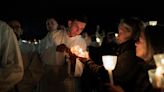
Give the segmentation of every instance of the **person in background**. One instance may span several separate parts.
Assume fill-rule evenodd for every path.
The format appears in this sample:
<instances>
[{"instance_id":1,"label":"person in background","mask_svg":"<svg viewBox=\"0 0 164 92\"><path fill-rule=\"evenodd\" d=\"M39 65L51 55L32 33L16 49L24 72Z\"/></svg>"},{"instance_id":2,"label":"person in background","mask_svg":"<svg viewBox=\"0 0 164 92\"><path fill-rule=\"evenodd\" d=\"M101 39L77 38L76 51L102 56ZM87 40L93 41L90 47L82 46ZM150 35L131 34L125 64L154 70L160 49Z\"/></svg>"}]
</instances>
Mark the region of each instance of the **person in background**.
<instances>
[{"instance_id":1,"label":"person in background","mask_svg":"<svg viewBox=\"0 0 164 92\"><path fill-rule=\"evenodd\" d=\"M22 59L23 57L24 70L24 74L23 78L20 82L16 84L14 90L13 88L13 92L31 92L35 90L36 90L36 86L37 86L43 74L44 70L43 71L43 66L39 57L39 55L36 51L36 49L35 44L31 43L29 43L25 40L21 40L22 30L21 23L17 20L11 20L7 23L10 25L14 32L17 37L18 43L19 41L19 46L21 51Z\"/></svg>"},{"instance_id":2,"label":"person in background","mask_svg":"<svg viewBox=\"0 0 164 92\"><path fill-rule=\"evenodd\" d=\"M18 42L14 33L11 27L6 23L2 21L0 21L0 92L6 92L12 89L14 86L15 85L22 80L24 72L24 70L22 58L20 51L20 49L18 43Z\"/></svg>"},{"instance_id":3,"label":"person in background","mask_svg":"<svg viewBox=\"0 0 164 92\"><path fill-rule=\"evenodd\" d=\"M10 20L8 23L9 25L13 30L18 40L19 38L20 40L20 38L23 33L23 32L20 22L17 20Z\"/></svg>"},{"instance_id":4,"label":"person in background","mask_svg":"<svg viewBox=\"0 0 164 92\"><path fill-rule=\"evenodd\" d=\"M97 82L97 77L84 66L84 68L83 73L81 77L82 83L81 81L82 88L82 92L90 92L95 91L96 88L97 90L98 80ZM90 35L92 34L89 34L89 30L84 31L82 32L82 36L85 40L87 44L87 51L89 51L89 53L90 57L94 56L93 57L92 59L97 57L94 57L95 54L98 54L93 52L97 52L98 46L99 48L99 44L100 43L96 42L96 35L94 34Z\"/></svg>"},{"instance_id":5,"label":"person in background","mask_svg":"<svg viewBox=\"0 0 164 92\"><path fill-rule=\"evenodd\" d=\"M51 17L46 20L46 27L48 32L46 36L42 39L38 45L37 52L39 53L41 60L42 61L44 66L45 72L39 84L39 90L37 91L42 92L50 92L54 91L51 89L56 88L58 88L58 85L55 85L55 82L59 79L60 81L60 78L62 75L61 71L58 72L58 69L60 69L56 66L58 62L57 62L56 51L56 47L53 45L55 45L52 38L53 36L53 32L59 32L63 30L59 29L61 30L58 29L59 25L55 18ZM59 75L61 74L61 76L57 76ZM58 73L60 74L57 74Z\"/></svg>"},{"instance_id":6,"label":"person in background","mask_svg":"<svg viewBox=\"0 0 164 92\"><path fill-rule=\"evenodd\" d=\"M84 39L85 39L87 46L87 47L90 46L91 40L91 36L89 36L88 32L84 31L86 32L82 32L81 34Z\"/></svg>"},{"instance_id":7,"label":"person in background","mask_svg":"<svg viewBox=\"0 0 164 92\"><path fill-rule=\"evenodd\" d=\"M45 65L55 65L56 57L54 57L55 55L56 48L52 45L54 45L52 39L52 34L53 32L62 31L57 29L58 28L58 24L56 20L53 18L48 18L46 21L46 27L48 31L47 35L42 39L38 45L38 46L37 50L41 57L42 61L44 64Z\"/></svg>"},{"instance_id":8,"label":"person in background","mask_svg":"<svg viewBox=\"0 0 164 92\"><path fill-rule=\"evenodd\" d=\"M116 47L117 47L116 38L118 37L116 37L114 32L108 32L105 36L103 40L102 45L100 47L101 52L100 50L101 53L102 51L102 55L107 55L111 54L111 56L114 52Z\"/></svg>"},{"instance_id":9,"label":"person in background","mask_svg":"<svg viewBox=\"0 0 164 92\"><path fill-rule=\"evenodd\" d=\"M8 21L8 25L12 28L19 42L20 48L22 53L26 53L35 51L35 45L32 43L28 43L30 42L25 39L22 39L23 31L22 26L19 20L15 19L13 19Z\"/></svg>"}]
</instances>

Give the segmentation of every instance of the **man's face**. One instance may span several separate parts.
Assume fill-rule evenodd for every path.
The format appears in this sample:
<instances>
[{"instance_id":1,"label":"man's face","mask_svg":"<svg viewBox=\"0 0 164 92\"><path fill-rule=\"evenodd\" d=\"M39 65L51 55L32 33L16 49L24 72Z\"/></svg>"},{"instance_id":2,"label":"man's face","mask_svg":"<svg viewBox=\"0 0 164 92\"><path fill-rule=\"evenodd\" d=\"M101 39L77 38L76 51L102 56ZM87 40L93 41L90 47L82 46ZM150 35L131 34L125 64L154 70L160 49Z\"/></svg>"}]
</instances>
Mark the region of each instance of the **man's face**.
<instances>
[{"instance_id":1,"label":"man's face","mask_svg":"<svg viewBox=\"0 0 164 92\"><path fill-rule=\"evenodd\" d=\"M13 30L17 37L17 38L21 38L20 37L22 33L21 25L18 21L14 20L15 21L10 21L9 24L10 26Z\"/></svg>"},{"instance_id":2,"label":"man's face","mask_svg":"<svg viewBox=\"0 0 164 92\"><path fill-rule=\"evenodd\" d=\"M46 26L48 31L53 31L57 29L58 25L58 24L55 19L51 18L46 21Z\"/></svg>"},{"instance_id":3,"label":"man's face","mask_svg":"<svg viewBox=\"0 0 164 92\"><path fill-rule=\"evenodd\" d=\"M121 23L120 25L119 23L118 30L119 32L117 38L116 39L118 43L119 44L123 43L130 39L132 35L132 28L126 24L125 23Z\"/></svg>"},{"instance_id":4,"label":"man's face","mask_svg":"<svg viewBox=\"0 0 164 92\"><path fill-rule=\"evenodd\" d=\"M76 21L68 21L69 31L69 36L73 37L80 34L84 29L86 25L86 23L75 20Z\"/></svg>"}]
</instances>

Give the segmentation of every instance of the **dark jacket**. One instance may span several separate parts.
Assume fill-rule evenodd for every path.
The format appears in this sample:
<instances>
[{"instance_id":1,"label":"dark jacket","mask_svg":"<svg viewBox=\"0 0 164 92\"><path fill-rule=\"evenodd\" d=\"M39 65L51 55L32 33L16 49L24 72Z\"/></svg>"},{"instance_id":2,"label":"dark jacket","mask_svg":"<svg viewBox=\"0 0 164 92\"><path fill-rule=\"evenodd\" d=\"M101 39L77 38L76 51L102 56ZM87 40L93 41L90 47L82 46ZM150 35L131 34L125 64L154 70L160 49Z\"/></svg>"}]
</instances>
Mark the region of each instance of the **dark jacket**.
<instances>
[{"instance_id":1,"label":"dark jacket","mask_svg":"<svg viewBox=\"0 0 164 92\"><path fill-rule=\"evenodd\" d=\"M115 69L113 71L113 76L115 84L117 84L121 86L125 91L126 92L132 92L133 87L134 89L135 80L134 82L136 75L137 77L137 74L139 67L137 63L138 59L136 56L135 48L135 44L134 41L130 41L132 40L128 41L122 44L120 44L116 52L116 53L118 57L117 63Z\"/></svg>"},{"instance_id":2,"label":"dark jacket","mask_svg":"<svg viewBox=\"0 0 164 92\"><path fill-rule=\"evenodd\" d=\"M119 45L117 49L116 53L118 57L117 63L115 69L113 71L113 75L114 83L115 85L119 85L123 88L125 92L137 92L136 89L141 87L142 81L140 80L146 80L146 84L148 81L148 76L146 70L143 69L145 68L142 68L141 64L139 64L140 59L137 57L136 56L135 49L135 45L133 41L128 41L124 43ZM86 66L94 73L100 78L102 83L109 83L109 77L108 73L103 66L96 65L93 61L88 61L87 63L86 61ZM138 92L147 92L146 89L142 89ZM101 88L104 89L100 92L106 92L105 88ZM149 84L145 86L147 87L148 86L151 87L151 85L149 86L150 83L148 83Z\"/></svg>"},{"instance_id":3,"label":"dark jacket","mask_svg":"<svg viewBox=\"0 0 164 92\"><path fill-rule=\"evenodd\" d=\"M153 69L156 68L154 60L150 61L151 62L146 62L140 59L138 62L140 68L138 70L137 76L135 82L135 88L134 86L133 92L159 92L157 91L154 89L153 89L152 85L149 80L148 71L149 69Z\"/></svg>"}]
</instances>

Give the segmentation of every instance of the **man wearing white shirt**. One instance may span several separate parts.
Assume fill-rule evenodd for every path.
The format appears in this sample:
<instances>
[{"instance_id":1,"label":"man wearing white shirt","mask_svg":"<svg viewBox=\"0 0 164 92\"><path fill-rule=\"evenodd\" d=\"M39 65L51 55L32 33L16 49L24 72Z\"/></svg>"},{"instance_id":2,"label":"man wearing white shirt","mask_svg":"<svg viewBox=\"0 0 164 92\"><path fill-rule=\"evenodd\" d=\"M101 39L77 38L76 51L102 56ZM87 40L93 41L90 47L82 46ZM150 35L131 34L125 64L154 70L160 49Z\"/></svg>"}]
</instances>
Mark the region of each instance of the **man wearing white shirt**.
<instances>
[{"instance_id":1,"label":"man wearing white shirt","mask_svg":"<svg viewBox=\"0 0 164 92\"><path fill-rule=\"evenodd\" d=\"M68 21L68 29L62 32L58 33L53 33L56 34L60 34L58 35L53 35L54 42L58 45L63 44L64 44L68 47L71 48L75 46L80 46L81 49L85 51L87 47L85 40L84 40L80 34L81 34L81 33L84 29L86 25L87 21L86 17L84 16L80 16L76 17ZM65 60L67 61L68 67L68 73L69 77L68 79L68 75L64 82L65 86L67 90L66 92L81 92L81 82L80 84L81 79L80 78L83 72L83 66L84 66L77 58L76 61L73 61L69 59ZM68 58L70 57L65 57ZM62 54L64 54L63 52ZM60 53L61 55L61 52Z\"/></svg>"},{"instance_id":2,"label":"man wearing white shirt","mask_svg":"<svg viewBox=\"0 0 164 92\"><path fill-rule=\"evenodd\" d=\"M59 92L81 92L80 85L80 79L83 69L83 64L79 61L77 59L74 71L74 74L72 74L70 70L71 68L71 63L70 59L65 59L68 58L66 54L62 52L58 51L55 51L55 54L52 55L57 59L55 61L54 59L53 71L52 69L53 73L50 79L49 80L51 85L49 85L46 91L48 92L54 91ZM85 40L81 37L80 33L82 32L86 25L86 18L80 16L69 20L68 23L68 28L65 30L61 30L53 31L51 35L51 41L53 41L53 44L54 48L55 48L61 44L64 44L70 48L78 45L84 50L86 50L86 44ZM45 91L41 90L44 92L46 92Z\"/></svg>"},{"instance_id":3,"label":"man wearing white shirt","mask_svg":"<svg viewBox=\"0 0 164 92\"><path fill-rule=\"evenodd\" d=\"M64 79L66 75L66 70L64 70L66 65L64 65L65 58L64 54L58 54L58 52L56 52L56 44L53 39L54 35L59 35L56 33L63 32L63 30L57 28L59 27L57 21L53 18L48 18L46 21L46 27L49 32L48 33L41 41L38 46L37 50L40 55L42 61L44 65L45 71L46 71L43 77L40 82L39 92L52 92L56 91L59 92L63 92L64 88L61 87L63 87L63 83L61 83L61 80L65 80ZM61 53L60 51L59 53Z\"/></svg>"}]
</instances>

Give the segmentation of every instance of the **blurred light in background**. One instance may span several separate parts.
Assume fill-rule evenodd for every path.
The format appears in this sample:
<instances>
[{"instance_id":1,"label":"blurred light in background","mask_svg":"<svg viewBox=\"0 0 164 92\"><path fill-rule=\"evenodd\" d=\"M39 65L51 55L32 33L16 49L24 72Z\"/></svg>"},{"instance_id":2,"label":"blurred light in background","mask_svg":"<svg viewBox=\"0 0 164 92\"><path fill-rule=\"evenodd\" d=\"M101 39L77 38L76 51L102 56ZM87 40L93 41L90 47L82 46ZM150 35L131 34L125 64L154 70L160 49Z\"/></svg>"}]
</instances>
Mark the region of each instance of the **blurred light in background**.
<instances>
[{"instance_id":1,"label":"blurred light in background","mask_svg":"<svg viewBox=\"0 0 164 92\"><path fill-rule=\"evenodd\" d=\"M150 26L156 26L157 25L157 21L149 21L148 24Z\"/></svg>"},{"instance_id":2,"label":"blurred light in background","mask_svg":"<svg viewBox=\"0 0 164 92\"><path fill-rule=\"evenodd\" d=\"M115 33L115 37L118 37L118 33Z\"/></svg>"}]
</instances>

